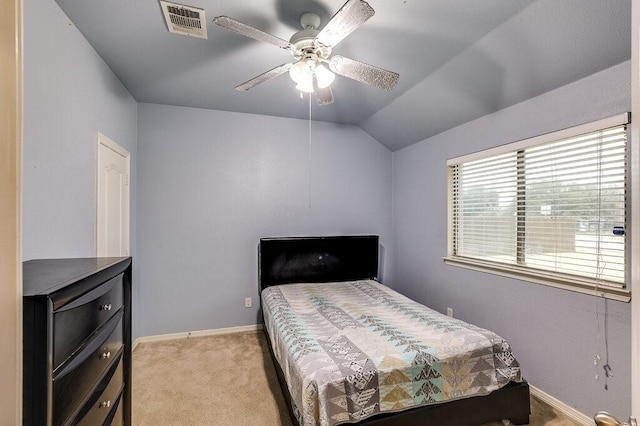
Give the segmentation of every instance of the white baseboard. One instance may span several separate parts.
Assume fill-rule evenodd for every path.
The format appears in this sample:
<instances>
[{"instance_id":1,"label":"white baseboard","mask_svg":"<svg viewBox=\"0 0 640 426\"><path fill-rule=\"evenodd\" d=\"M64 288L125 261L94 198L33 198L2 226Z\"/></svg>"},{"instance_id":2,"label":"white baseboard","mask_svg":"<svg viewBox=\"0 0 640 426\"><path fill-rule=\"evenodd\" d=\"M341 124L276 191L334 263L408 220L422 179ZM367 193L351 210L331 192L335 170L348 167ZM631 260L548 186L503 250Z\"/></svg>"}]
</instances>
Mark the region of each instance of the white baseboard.
<instances>
[{"instance_id":1,"label":"white baseboard","mask_svg":"<svg viewBox=\"0 0 640 426\"><path fill-rule=\"evenodd\" d=\"M563 414L581 425L588 426L594 426L595 422L592 418L582 413L570 406L552 396L529 384L531 395L536 397L547 404L559 411Z\"/></svg>"},{"instance_id":2,"label":"white baseboard","mask_svg":"<svg viewBox=\"0 0 640 426\"><path fill-rule=\"evenodd\" d=\"M254 325L242 326L225 328L204 330L158 335L146 336L135 339L132 349L134 351L138 344L144 343L164 341L187 338L194 337L198 337L218 335L251 331L259 331L263 329L263 324L256 324Z\"/></svg>"}]
</instances>

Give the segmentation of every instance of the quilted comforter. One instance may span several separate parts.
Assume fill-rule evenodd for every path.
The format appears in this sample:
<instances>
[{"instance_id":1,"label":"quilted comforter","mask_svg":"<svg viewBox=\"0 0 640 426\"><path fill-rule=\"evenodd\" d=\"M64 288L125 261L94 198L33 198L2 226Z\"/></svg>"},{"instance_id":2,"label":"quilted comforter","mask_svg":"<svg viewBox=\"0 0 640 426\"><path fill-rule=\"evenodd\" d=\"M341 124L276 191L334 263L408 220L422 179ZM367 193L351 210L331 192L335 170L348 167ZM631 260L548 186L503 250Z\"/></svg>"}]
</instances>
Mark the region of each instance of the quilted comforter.
<instances>
[{"instance_id":1,"label":"quilted comforter","mask_svg":"<svg viewBox=\"0 0 640 426\"><path fill-rule=\"evenodd\" d=\"M275 355L285 375L295 414L301 425L332 425L355 422L380 413L394 412L419 406L490 393L512 381L521 381L520 369L507 342L495 333L443 315L411 300L374 280L338 283L290 284L266 288L262 293L265 323Z\"/></svg>"}]
</instances>

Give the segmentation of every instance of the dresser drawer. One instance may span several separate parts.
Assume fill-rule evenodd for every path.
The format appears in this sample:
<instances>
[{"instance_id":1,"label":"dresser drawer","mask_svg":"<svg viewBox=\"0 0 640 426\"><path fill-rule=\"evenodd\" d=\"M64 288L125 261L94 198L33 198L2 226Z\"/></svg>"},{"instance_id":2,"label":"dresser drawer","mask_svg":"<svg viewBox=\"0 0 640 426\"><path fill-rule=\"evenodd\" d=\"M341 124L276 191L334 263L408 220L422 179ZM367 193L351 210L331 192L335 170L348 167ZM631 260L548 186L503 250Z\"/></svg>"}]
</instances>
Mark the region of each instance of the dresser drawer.
<instances>
[{"instance_id":1,"label":"dresser drawer","mask_svg":"<svg viewBox=\"0 0 640 426\"><path fill-rule=\"evenodd\" d=\"M76 409L101 379L107 369L115 362L119 362L123 346L123 329L122 324L123 310L121 309L102 327L98 331L92 340L85 345L83 350L75 356L58 371L54 372L53 383L53 414L54 424L62 424Z\"/></svg>"},{"instance_id":2,"label":"dresser drawer","mask_svg":"<svg viewBox=\"0 0 640 426\"><path fill-rule=\"evenodd\" d=\"M53 368L56 368L77 350L80 345L102 324L108 320L123 304L123 273L115 277L56 311L53 316L54 345L53 350Z\"/></svg>"},{"instance_id":3,"label":"dresser drawer","mask_svg":"<svg viewBox=\"0 0 640 426\"><path fill-rule=\"evenodd\" d=\"M87 404L86 414L82 415L79 421L72 423L81 426L96 426L105 424L114 424L113 420L117 416L117 411L119 407L120 399L124 386L123 364L121 360L118 364L113 375L104 379L109 381L97 388L95 393L99 395L93 395ZM110 414L113 419L107 420Z\"/></svg>"}]
</instances>

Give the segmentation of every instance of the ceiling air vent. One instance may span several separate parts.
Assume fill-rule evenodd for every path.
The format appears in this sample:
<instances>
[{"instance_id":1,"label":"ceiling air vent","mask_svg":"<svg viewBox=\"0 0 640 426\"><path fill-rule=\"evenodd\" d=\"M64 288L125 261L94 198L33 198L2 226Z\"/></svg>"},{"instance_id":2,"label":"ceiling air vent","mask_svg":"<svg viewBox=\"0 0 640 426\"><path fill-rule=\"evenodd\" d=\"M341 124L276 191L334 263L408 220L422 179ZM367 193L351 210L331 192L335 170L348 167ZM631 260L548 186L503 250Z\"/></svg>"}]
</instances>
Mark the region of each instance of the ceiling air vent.
<instances>
[{"instance_id":1,"label":"ceiling air vent","mask_svg":"<svg viewBox=\"0 0 640 426\"><path fill-rule=\"evenodd\" d=\"M207 39L207 32L205 10L203 9L177 4L160 0L161 4L167 26L170 32L175 33Z\"/></svg>"}]
</instances>

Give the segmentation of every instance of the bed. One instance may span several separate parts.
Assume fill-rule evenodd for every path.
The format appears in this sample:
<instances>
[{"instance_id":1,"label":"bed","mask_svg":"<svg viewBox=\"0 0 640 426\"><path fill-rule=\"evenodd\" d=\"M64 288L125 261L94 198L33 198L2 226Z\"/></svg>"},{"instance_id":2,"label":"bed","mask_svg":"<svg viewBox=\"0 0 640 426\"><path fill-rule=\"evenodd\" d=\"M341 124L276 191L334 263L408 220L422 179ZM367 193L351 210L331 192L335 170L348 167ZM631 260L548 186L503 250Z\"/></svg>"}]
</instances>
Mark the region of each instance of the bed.
<instances>
[{"instance_id":1,"label":"bed","mask_svg":"<svg viewBox=\"0 0 640 426\"><path fill-rule=\"evenodd\" d=\"M259 245L259 281L265 332L280 384L293 423L297 425L332 425L352 423L371 425L475 425L508 419L514 424L528 424L530 411L529 386L521 377L519 366L506 342L494 333L442 315L401 295L377 282L379 263L379 243L377 235L356 236L262 238Z\"/></svg>"}]
</instances>

